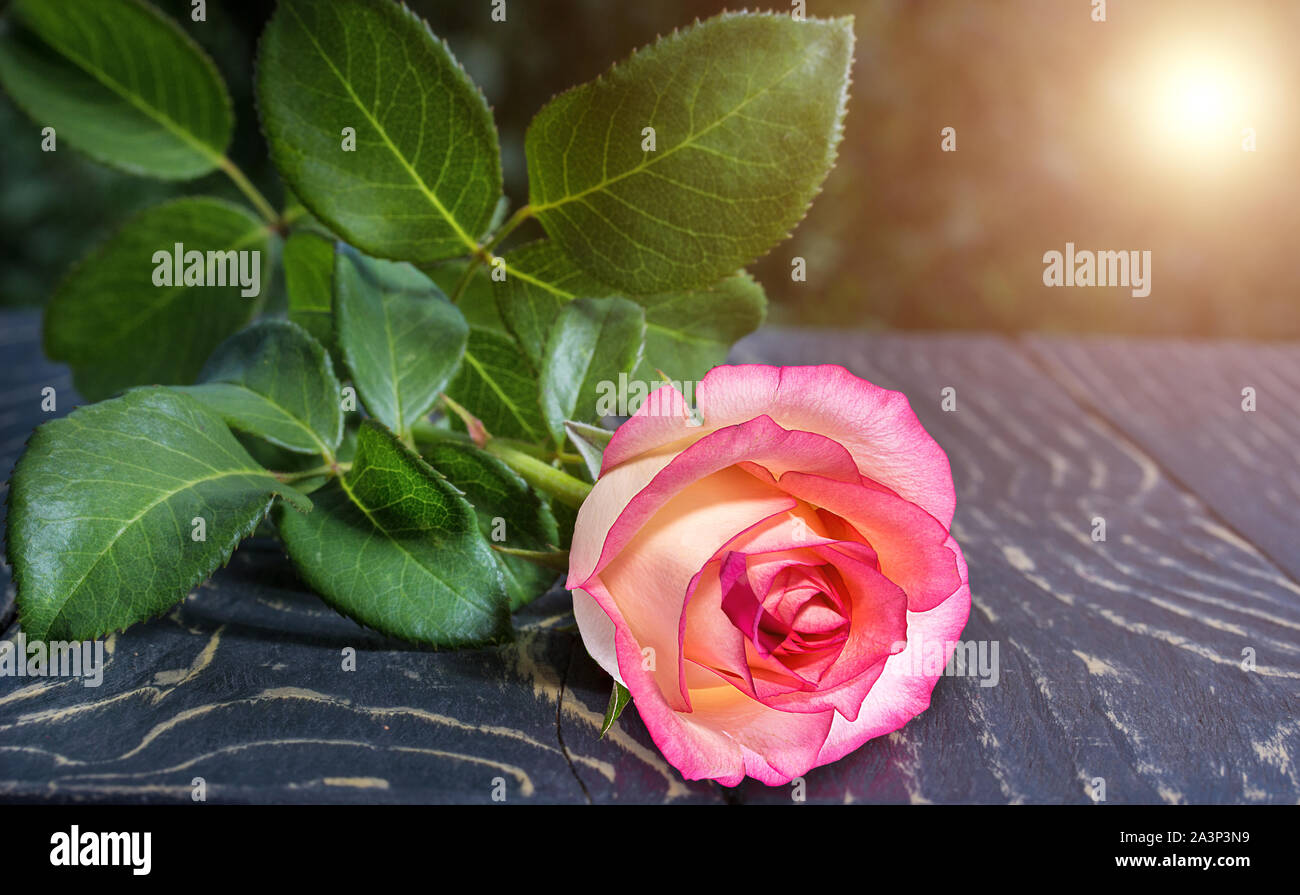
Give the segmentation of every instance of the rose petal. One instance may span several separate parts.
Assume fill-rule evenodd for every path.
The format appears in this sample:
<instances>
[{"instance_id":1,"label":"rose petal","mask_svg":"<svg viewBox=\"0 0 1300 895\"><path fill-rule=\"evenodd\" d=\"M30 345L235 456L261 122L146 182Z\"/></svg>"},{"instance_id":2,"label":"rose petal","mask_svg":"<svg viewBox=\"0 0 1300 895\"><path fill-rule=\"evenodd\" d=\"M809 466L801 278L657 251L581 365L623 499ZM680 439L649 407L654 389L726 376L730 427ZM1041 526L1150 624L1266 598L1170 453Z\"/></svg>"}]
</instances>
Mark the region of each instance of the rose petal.
<instances>
[{"instance_id":1,"label":"rose petal","mask_svg":"<svg viewBox=\"0 0 1300 895\"><path fill-rule=\"evenodd\" d=\"M681 675L681 618L691 580L720 547L736 533L771 515L788 511L795 503L788 495L735 468L724 468L676 492L650 519L631 532L619 551L581 585L596 597L592 584L599 580L620 609L632 633L644 647L655 649L656 675L669 701L680 711L691 707ZM608 541L615 544L624 533L616 522Z\"/></svg>"},{"instance_id":2,"label":"rose petal","mask_svg":"<svg viewBox=\"0 0 1300 895\"><path fill-rule=\"evenodd\" d=\"M619 672L615 648L615 625L608 614L590 594L578 587L570 591L573 599L573 611L581 638L588 652L601 668L626 687L626 683Z\"/></svg>"},{"instance_id":3,"label":"rose petal","mask_svg":"<svg viewBox=\"0 0 1300 895\"><path fill-rule=\"evenodd\" d=\"M730 676L742 690L752 693L753 686L746 655L744 636L723 611L719 573L720 561L715 559L706 564L691 583L682 620L683 635L689 632L689 637L683 637L683 655L686 660Z\"/></svg>"},{"instance_id":4,"label":"rose petal","mask_svg":"<svg viewBox=\"0 0 1300 895\"><path fill-rule=\"evenodd\" d=\"M596 573L619 552L638 529L666 503L691 483L744 461L761 465L777 475L793 469L835 481L857 482L856 470L851 457L842 447L829 439L809 432L785 430L764 414L746 422L715 431L692 444L661 468L646 485L626 502L622 511L610 526L600 558L593 569ZM643 475L645 467L637 466L637 479Z\"/></svg>"},{"instance_id":5,"label":"rose petal","mask_svg":"<svg viewBox=\"0 0 1300 895\"><path fill-rule=\"evenodd\" d=\"M647 486L676 456L675 452L667 450L649 453L623 464L608 474L600 476L578 511L570 550L569 569L566 587L570 589L578 587L593 573L600 558L611 527L617 520L630 500Z\"/></svg>"},{"instance_id":6,"label":"rose petal","mask_svg":"<svg viewBox=\"0 0 1300 895\"><path fill-rule=\"evenodd\" d=\"M866 697L855 721L836 716L830 734L818 757L817 765L834 761L856 749L868 740L897 730L929 706L933 689L942 674L914 673L918 670L927 671L919 658L927 643L953 644L945 649L945 663L950 658L969 616L971 602L967 565L956 541L950 538L945 546L954 554L961 581L959 589L946 600L926 612L908 612L908 644L904 650L887 660L884 670Z\"/></svg>"},{"instance_id":7,"label":"rose petal","mask_svg":"<svg viewBox=\"0 0 1300 895\"><path fill-rule=\"evenodd\" d=\"M664 386L656 402L657 415L649 414L645 405L616 431L604 453L602 473L644 453L673 444L679 449L714 431L766 414L783 428L819 433L846 447L861 473L877 481L925 509L946 528L950 526L956 501L947 455L922 426L903 393L883 389L835 365L792 367L746 365L715 367L697 388L697 403L704 425L691 427L685 401L671 386Z\"/></svg>"},{"instance_id":8,"label":"rose petal","mask_svg":"<svg viewBox=\"0 0 1300 895\"><path fill-rule=\"evenodd\" d=\"M839 588L846 589L852 606L847 638L828 653L831 662L813 652L807 658L787 657L781 663L785 669L817 685L801 688L782 687L780 681L771 681L758 671L771 663L752 647L748 651L756 698L772 707L794 712L816 712L834 709L851 719L857 716L860 706L897 644L906 637L906 595L871 565L851 556L851 550L837 550L834 546L815 549L834 563Z\"/></svg>"},{"instance_id":9,"label":"rose petal","mask_svg":"<svg viewBox=\"0 0 1300 895\"><path fill-rule=\"evenodd\" d=\"M807 714L775 711L751 699L716 675L717 687L692 689L693 712L678 712L669 705L650 674L642 670L636 643L621 630L616 637L619 661L638 712L657 747L686 779L715 779L724 786L735 786L747 775L773 786L784 784L815 766L816 758L831 728L833 713Z\"/></svg>"},{"instance_id":10,"label":"rose petal","mask_svg":"<svg viewBox=\"0 0 1300 895\"><path fill-rule=\"evenodd\" d=\"M898 496L888 492L803 473L789 472L781 477L780 486L795 497L842 517L856 528L875 551L881 572L908 593L908 609L919 612L933 608L954 592L960 583L955 560L945 545L950 536L934 517Z\"/></svg>"}]
</instances>

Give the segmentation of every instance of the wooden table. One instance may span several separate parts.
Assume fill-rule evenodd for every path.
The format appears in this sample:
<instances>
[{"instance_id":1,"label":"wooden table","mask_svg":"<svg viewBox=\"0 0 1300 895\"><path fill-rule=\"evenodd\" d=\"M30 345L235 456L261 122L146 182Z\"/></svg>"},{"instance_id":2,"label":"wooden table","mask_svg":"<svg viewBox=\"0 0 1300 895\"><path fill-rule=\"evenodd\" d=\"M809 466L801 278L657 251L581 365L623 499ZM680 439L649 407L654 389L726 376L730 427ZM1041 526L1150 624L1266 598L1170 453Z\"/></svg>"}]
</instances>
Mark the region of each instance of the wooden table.
<instances>
[{"instance_id":1,"label":"wooden table","mask_svg":"<svg viewBox=\"0 0 1300 895\"><path fill-rule=\"evenodd\" d=\"M806 776L808 802L1092 802L1102 778L1107 802L1300 802L1300 420L1300 347L1091 337L833 333L769 329L736 346L735 360L785 364L837 362L881 385L906 391L921 419L950 455L959 494L955 531L969 560L974 606L964 639L999 643L998 685L956 675L940 681L930 709L902 730ZM194 778L204 778L208 802L489 802L495 777L505 779L507 800L542 802L790 802L791 790L747 782L734 789L684 781L661 757L632 709L603 741L597 735L610 684L576 637L565 592L557 589L521 613L519 642L501 649L453 653L419 651L358 628L305 591L275 543L248 542L228 566L166 616L108 639L109 662L99 689L73 681L0 678L0 797L28 801L190 801ZM35 313L0 314L0 337L8 383L0 397L0 469L9 470L40 413L40 387L56 386L62 412L76 403L66 371L42 361ZM12 588L5 568L0 628L13 635ZM342 671L343 648L357 649L357 670ZM1256 411L1241 409L1246 387L1255 389ZM956 411L940 407L947 387L955 389ZM1105 521L1105 541L1092 539L1099 518Z\"/></svg>"}]
</instances>

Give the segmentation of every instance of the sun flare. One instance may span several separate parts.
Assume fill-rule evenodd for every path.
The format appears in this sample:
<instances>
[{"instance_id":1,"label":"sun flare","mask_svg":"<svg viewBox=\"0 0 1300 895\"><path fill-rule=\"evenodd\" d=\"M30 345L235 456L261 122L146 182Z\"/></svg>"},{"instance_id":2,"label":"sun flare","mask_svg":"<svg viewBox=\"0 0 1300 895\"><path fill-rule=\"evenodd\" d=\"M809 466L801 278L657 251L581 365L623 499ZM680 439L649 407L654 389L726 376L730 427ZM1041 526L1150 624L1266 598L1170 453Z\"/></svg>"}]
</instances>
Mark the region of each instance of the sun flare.
<instances>
[{"instance_id":1,"label":"sun flare","mask_svg":"<svg viewBox=\"0 0 1300 895\"><path fill-rule=\"evenodd\" d=\"M1185 170L1189 166L1202 173L1236 171L1243 152L1251 152L1261 130L1276 137L1278 132L1275 74L1270 74L1268 52L1253 54L1240 45L1234 49L1221 40L1203 38L1172 41L1120 75L1119 89L1126 98L1127 111L1140 124L1137 129L1158 166L1172 171Z\"/></svg>"},{"instance_id":2,"label":"sun flare","mask_svg":"<svg viewBox=\"0 0 1300 895\"><path fill-rule=\"evenodd\" d=\"M1164 138L1175 142L1188 149L1205 150L1219 148L1233 141L1238 128L1243 126L1243 99L1240 79L1231 68L1218 61L1193 59L1186 61L1168 73L1160 87L1157 102L1157 124Z\"/></svg>"}]
</instances>

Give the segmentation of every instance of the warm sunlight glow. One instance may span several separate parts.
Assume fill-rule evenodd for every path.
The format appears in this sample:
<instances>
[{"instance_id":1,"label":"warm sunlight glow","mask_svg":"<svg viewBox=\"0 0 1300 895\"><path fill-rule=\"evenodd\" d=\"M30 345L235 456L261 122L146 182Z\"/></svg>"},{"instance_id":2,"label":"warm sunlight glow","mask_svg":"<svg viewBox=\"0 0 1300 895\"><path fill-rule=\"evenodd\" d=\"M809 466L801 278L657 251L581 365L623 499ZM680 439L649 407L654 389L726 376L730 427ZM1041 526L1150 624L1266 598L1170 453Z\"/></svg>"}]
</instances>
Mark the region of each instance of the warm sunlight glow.
<instances>
[{"instance_id":1,"label":"warm sunlight glow","mask_svg":"<svg viewBox=\"0 0 1300 895\"><path fill-rule=\"evenodd\" d=\"M1126 116L1135 123L1133 134L1146 157L1143 168L1147 174L1167 173L1176 177L1195 172L1197 188L1248 174L1256 143L1262 139L1271 148L1281 133L1275 83L1267 52L1252 52L1247 45L1203 36L1170 40L1135 60L1131 67L1111 71L1112 111Z\"/></svg>"},{"instance_id":2,"label":"warm sunlight glow","mask_svg":"<svg viewBox=\"0 0 1300 895\"><path fill-rule=\"evenodd\" d=\"M1157 122L1166 139L1182 145L1187 150L1221 149L1225 143L1235 141L1237 124L1243 117L1239 83L1233 72L1221 64L1197 60L1190 60L1167 75L1159 96Z\"/></svg>"}]
</instances>

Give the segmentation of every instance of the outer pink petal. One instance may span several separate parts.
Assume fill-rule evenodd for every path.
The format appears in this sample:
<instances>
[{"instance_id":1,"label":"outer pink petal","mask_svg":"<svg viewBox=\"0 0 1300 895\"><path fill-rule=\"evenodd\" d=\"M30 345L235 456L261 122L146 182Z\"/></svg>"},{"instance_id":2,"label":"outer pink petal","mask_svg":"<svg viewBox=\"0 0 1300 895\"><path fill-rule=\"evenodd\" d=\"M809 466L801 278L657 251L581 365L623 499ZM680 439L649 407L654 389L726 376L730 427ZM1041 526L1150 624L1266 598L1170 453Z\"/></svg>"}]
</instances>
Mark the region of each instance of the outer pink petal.
<instances>
[{"instance_id":1,"label":"outer pink petal","mask_svg":"<svg viewBox=\"0 0 1300 895\"><path fill-rule=\"evenodd\" d=\"M815 766L819 752L831 728L833 713L803 714L774 711L748 698L718 676L716 687L693 690L694 712L678 712L668 705L651 675L642 669L639 648L621 629L616 638L620 666L638 711L658 749L688 779L715 779L727 786L735 786L747 775L770 785L784 784Z\"/></svg>"},{"instance_id":2,"label":"outer pink petal","mask_svg":"<svg viewBox=\"0 0 1300 895\"><path fill-rule=\"evenodd\" d=\"M617 603L631 633L642 647L653 647L656 657L656 675L669 702L682 711L691 706L681 669L681 619L691 579L726 541L760 520L789 510L796 503L790 496L731 466L671 492L671 498L644 524L620 532L621 520L612 528L605 554L614 553L581 586L599 599L591 585L598 580ZM611 551L610 544L617 543L621 550Z\"/></svg>"},{"instance_id":3,"label":"outer pink petal","mask_svg":"<svg viewBox=\"0 0 1300 895\"><path fill-rule=\"evenodd\" d=\"M830 481L855 482L856 470L852 458L842 446L823 436L808 432L785 430L764 414L753 419L712 432L687 447L654 475L653 479L627 501L611 525L594 571L598 572L619 553L640 528L668 502L694 482L743 462L762 465L777 478L792 469ZM683 520L674 524L687 534L699 524ZM583 504L610 499L603 493L598 496L595 489ZM571 555L571 582L580 583L573 570L577 568ZM641 457L629 462L638 466L638 479L643 470ZM725 533L729 539L747 526ZM610 469L609 476L622 469ZM774 483L770 490L778 490Z\"/></svg>"},{"instance_id":4,"label":"outer pink petal","mask_svg":"<svg viewBox=\"0 0 1300 895\"><path fill-rule=\"evenodd\" d=\"M617 678L629 689L637 710L656 745L668 760L688 779L716 779L727 787L739 784L746 774L763 779L760 774L773 778L771 782L783 782L771 766L746 754L746 750L728 734L725 716L707 715L703 712L678 712L669 705L654 674L644 668L641 646L630 632L620 611L597 578L589 585L591 597L613 626ZM754 718L754 712L740 722L754 725L756 739L778 726L787 730L785 752L791 752L790 742L798 741L797 758L810 768L831 727L829 714L817 722L806 724L783 718ZM747 698L719 679L720 685L737 699ZM584 594L582 590L575 590L575 600ZM584 638L590 650L593 644Z\"/></svg>"},{"instance_id":5,"label":"outer pink petal","mask_svg":"<svg viewBox=\"0 0 1300 895\"><path fill-rule=\"evenodd\" d=\"M634 414L618 427L603 452L600 476L606 475L610 470L647 451L655 451L674 444L679 451L722 425L695 425L683 394L670 384L665 384L651 393ZM732 420L731 425L746 420Z\"/></svg>"},{"instance_id":6,"label":"outer pink petal","mask_svg":"<svg viewBox=\"0 0 1300 895\"><path fill-rule=\"evenodd\" d=\"M633 497L645 488L677 455L675 451L659 451L650 453L621 464L618 469L601 475L578 511L570 550L569 571L566 587L572 589L581 585L594 571L602 553L609 531Z\"/></svg>"},{"instance_id":7,"label":"outer pink petal","mask_svg":"<svg viewBox=\"0 0 1300 895\"><path fill-rule=\"evenodd\" d=\"M952 643L945 649L945 662L950 659L969 616L971 600L967 565L955 539L950 538L946 545L955 555L962 585L951 597L926 612L908 612L907 647L887 661L883 672L867 696L856 719L851 721L839 716L835 718L830 735L818 755L817 766L833 762L870 740L898 729L929 706L932 692L942 672L926 675L921 653L927 643Z\"/></svg>"},{"instance_id":8,"label":"outer pink petal","mask_svg":"<svg viewBox=\"0 0 1300 895\"><path fill-rule=\"evenodd\" d=\"M956 503L947 455L924 429L902 393L883 389L835 365L792 367L745 365L714 367L697 389L697 403L704 425L690 427L685 401L669 385L658 390L656 402L647 401L637 413L620 427L605 450L603 473L645 452L669 445L686 446L712 431L766 414L784 428L822 434L848 448L861 472L922 507L948 528ZM658 415L643 412L654 406Z\"/></svg>"},{"instance_id":9,"label":"outer pink petal","mask_svg":"<svg viewBox=\"0 0 1300 895\"><path fill-rule=\"evenodd\" d=\"M594 598L581 588L574 588L571 592L573 600L573 610L581 638L588 652L601 668L621 684L626 685L619 672L615 647L615 626L610 617Z\"/></svg>"}]
</instances>

